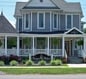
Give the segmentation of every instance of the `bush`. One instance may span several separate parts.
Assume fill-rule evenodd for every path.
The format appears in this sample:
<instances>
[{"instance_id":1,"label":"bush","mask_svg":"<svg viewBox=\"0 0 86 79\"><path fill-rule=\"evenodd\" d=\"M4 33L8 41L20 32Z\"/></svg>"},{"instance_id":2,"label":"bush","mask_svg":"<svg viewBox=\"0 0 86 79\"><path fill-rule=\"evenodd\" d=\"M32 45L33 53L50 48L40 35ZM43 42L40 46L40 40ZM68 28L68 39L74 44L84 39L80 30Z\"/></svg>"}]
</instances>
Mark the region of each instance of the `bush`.
<instances>
[{"instance_id":1,"label":"bush","mask_svg":"<svg viewBox=\"0 0 86 79\"><path fill-rule=\"evenodd\" d=\"M62 61L58 59L56 60L52 60L50 63L50 65L55 66L62 65Z\"/></svg>"},{"instance_id":2,"label":"bush","mask_svg":"<svg viewBox=\"0 0 86 79\"><path fill-rule=\"evenodd\" d=\"M50 65L55 66L56 66L56 61L54 60L53 59L50 63Z\"/></svg>"},{"instance_id":3,"label":"bush","mask_svg":"<svg viewBox=\"0 0 86 79\"><path fill-rule=\"evenodd\" d=\"M33 61L31 60L27 60L29 61L26 61L25 65L28 66L32 66L33 65Z\"/></svg>"},{"instance_id":4,"label":"bush","mask_svg":"<svg viewBox=\"0 0 86 79\"><path fill-rule=\"evenodd\" d=\"M42 60L40 61L39 62L40 67L41 66L45 66L46 65L46 61Z\"/></svg>"},{"instance_id":5,"label":"bush","mask_svg":"<svg viewBox=\"0 0 86 79\"><path fill-rule=\"evenodd\" d=\"M13 60L10 62L10 66L17 66L18 64L19 63L15 60Z\"/></svg>"},{"instance_id":6,"label":"bush","mask_svg":"<svg viewBox=\"0 0 86 79\"><path fill-rule=\"evenodd\" d=\"M6 64L2 61L0 61L0 66L4 66Z\"/></svg>"},{"instance_id":7,"label":"bush","mask_svg":"<svg viewBox=\"0 0 86 79\"><path fill-rule=\"evenodd\" d=\"M62 65L62 61L59 59L56 60L56 65Z\"/></svg>"}]
</instances>

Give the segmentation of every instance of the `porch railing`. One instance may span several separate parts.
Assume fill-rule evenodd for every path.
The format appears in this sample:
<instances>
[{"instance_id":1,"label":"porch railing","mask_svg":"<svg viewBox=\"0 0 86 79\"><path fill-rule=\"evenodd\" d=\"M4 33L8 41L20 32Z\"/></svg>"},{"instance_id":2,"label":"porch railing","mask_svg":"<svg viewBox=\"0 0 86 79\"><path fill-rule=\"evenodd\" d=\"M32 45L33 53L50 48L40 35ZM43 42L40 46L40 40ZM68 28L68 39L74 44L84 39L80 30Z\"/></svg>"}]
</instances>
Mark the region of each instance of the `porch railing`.
<instances>
[{"instance_id":1,"label":"porch railing","mask_svg":"<svg viewBox=\"0 0 86 79\"><path fill-rule=\"evenodd\" d=\"M20 49L19 51L19 55L22 56L29 56L29 54L32 55L33 53L33 49Z\"/></svg>"},{"instance_id":2,"label":"porch railing","mask_svg":"<svg viewBox=\"0 0 86 79\"><path fill-rule=\"evenodd\" d=\"M7 54L8 56L13 55L17 55L17 49L7 49Z\"/></svg>"},{"instance_id":3,"label":"porch railing","mask_svg":"<svg viewBox=\"0 0 86 79\"><path fill-rule=\"evenodd\" d=\"M33 55L40 54L45 54L46 55L47 54L48 55L47 49L34 49L34 51Z\"/></svg>"},{"instance_id":4,"label":"porch railing","mask_svg":"<svg viewBox=\"0 0 86 79\"><path fill-rule=\"evenodd\" d=\"M62 50L63 49L50 49L50 54L52 54L58 56L62 56L63 55Z\"/></svg>"},{"instance_id":5,"label":"porch railing","mask_svg":"<svg viewBox=\"0 0 86 79\"><path fill-rule=\"evenodd\" d=\"M0 56L1 56L5 55L5 49L0 49Z\"/></svg>"}]
</instances>

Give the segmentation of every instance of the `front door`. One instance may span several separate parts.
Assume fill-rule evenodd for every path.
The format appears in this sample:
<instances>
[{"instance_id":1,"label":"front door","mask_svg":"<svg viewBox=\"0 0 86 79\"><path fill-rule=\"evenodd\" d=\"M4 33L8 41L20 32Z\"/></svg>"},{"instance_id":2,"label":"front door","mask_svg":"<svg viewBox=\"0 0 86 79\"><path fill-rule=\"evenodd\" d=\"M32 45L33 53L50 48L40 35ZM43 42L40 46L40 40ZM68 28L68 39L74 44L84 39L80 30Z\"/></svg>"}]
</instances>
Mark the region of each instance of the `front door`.
<instances>
[{"instance_id":1,"label":"front door","mask_svg":"<svg viewBox=\"0 0 86 79\"><path fill-rule=\"evenodd\" d=\"M72 56L72 40L69 40L65 41L65 49L68 56Z\"/></svg>"}]
</instances>

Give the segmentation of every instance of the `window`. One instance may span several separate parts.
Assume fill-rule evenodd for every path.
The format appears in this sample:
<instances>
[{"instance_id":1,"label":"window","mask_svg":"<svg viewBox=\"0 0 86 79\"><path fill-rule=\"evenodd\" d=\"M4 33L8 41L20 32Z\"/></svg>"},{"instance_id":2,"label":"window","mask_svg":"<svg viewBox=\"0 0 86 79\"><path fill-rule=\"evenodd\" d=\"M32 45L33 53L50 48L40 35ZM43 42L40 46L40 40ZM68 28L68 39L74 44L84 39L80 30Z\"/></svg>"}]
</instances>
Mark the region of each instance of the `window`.
<instances>
[{"instance_id":1,"label":"window","mask_svg":"<svg viewBox=\"0 0 86 79\"><path fill-rule=\"evenodd\" d=\"M67 15L67 29L71 29L71 23L72 25L71 20L71 15Z\"/></svg>"},{"instance_id":2,"label":"window","mask_svg":"<svg viewBox=\"0 0 86 79\"><path fill-rule=\"evenodd\" d=\"M31 23L31 18L30 14L25 14L24 17L24 27L25 29L29 29L29 28L31 24L30 21Z\"/></svg>"},{"instance_id":3,"label":"window","mask_svg":"<svg viewBox=\"0 0 86 79\"><path fill-rule=\"evenodd\" d=\"M43 2L43 0L40 0L40 2Z\"/></svg>"},{"instance_id":4,"label":"window","mask_svg":"<svg viewBox=\"0 0 86 79\"><path fill-rule=\"evenodd\" d=\"M28 22L29 18L28 20L28 14L26 14L26 28L28 28Z\"/></svg>"},{"instance_id":5,"label":"window","mask_svg":"<svg viewBox=\"0 0 86 79\"><path fill-rule=\"evenodd\" d=\"M44 28L44 13L39 13L39 28L42 29Z\"/></svg>"},{"instance_id":6,"label":"window","mask_svg":"<svg viewBox=\"0 0 86 79\"><path fill-rule=\"evenodd\" d=\"M54 23L53 21L54 24L54 28L56 29L58 27L58 23L57 14L54 14L54 18L53 16L54 20L53 19Z\"/></svg>"}]
</instances>

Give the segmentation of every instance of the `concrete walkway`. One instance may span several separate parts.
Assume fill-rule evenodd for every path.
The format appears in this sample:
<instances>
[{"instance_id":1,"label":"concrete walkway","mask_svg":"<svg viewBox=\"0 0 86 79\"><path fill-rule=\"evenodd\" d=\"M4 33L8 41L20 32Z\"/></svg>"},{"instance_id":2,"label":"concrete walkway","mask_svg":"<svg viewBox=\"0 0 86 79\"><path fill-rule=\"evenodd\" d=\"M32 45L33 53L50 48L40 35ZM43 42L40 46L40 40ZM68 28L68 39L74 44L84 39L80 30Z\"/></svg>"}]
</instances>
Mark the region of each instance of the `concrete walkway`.
<instances>
[{"instance_id":1,"label":"concrete walkway","mask_svg":"<svg viewBox=\"0 0 86 79\"><path fill-rule=\"evenodd\" d=\"M78 75L0 75L0 79L86 79L86 74L82 74L84 75L80 74Z\"/></svg>"},{"instance_id":2,"label":"concrete walkway","mask_svg":"<svg viewBox=\"0 0 86 79\"><path fill-rule=\"evenodd\" d=\"M68 64L69 67L76 68L86 68L86 64Z\"/></svg>"}]
</instances>

